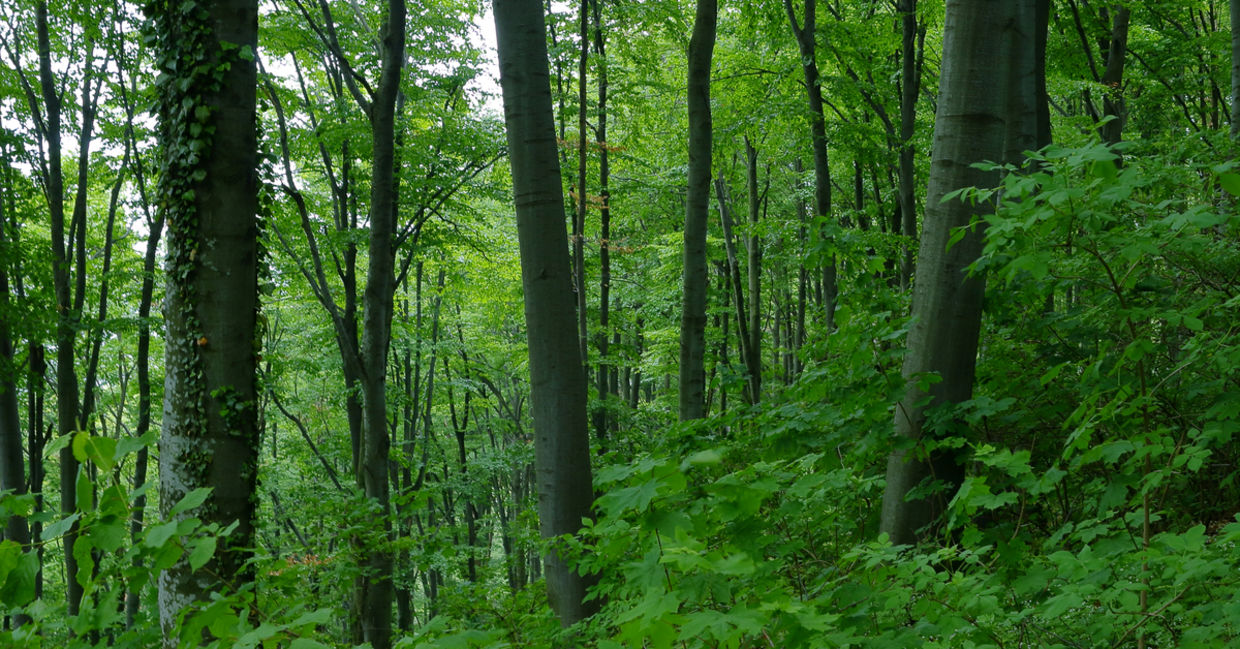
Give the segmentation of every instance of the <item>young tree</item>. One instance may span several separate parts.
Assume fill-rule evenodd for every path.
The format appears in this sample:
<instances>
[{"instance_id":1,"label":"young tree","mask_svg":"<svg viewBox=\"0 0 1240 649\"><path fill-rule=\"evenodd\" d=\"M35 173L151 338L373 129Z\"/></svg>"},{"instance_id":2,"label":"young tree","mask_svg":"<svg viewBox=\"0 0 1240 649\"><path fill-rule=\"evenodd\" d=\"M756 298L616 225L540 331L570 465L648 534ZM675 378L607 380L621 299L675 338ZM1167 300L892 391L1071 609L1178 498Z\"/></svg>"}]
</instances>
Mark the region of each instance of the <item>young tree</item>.
<instances>
[{"instance_id":1,"label":"young tree","mask_svg":"<svg viewBox=\"0 0 1240 649\"><path fill-rule=\"evenodd\" d=\"M698 0L688 56L688 145L689 157L684 235L683 301L680 336L679 415L681 422L705 416L705 378L704 363L707 290L708 286L706 244L712 158L712 128L710 101L710 69L716 37L717 0Z\"/></svg>"},{"instance_id":2,"label":"young tree","mask_svg":"<svg viewBox=\"0 0 1240 649\"><path fill-rule=\"evenodd\" d=\"M528 341L540 528L544 539L578 532L589 513L593 497L586 408L587 386L576 337L562 335L566 324L574 321L575 314L562 193L552 108L543 11L538 0L508 0L494 2L499 63L517 219ZM552 606L565 627L590 616L598 604L585 600L590 580L567 566L554 549L545 559L547 587Z\"/></svg>"},{"instance_id":3,"label":"young tree","mask_svg":"<svg viewBox=\"0 0 1240 649\"><path fill-rule=\"evenodd\" d=\"M1035 0L995 3L982 0L954 0L947 3L942 72L925 217L914 286L911 326L903 368L908 393L895 409L896 448L889 458L880 529L896 544L913 543L919 530L939 516L964 470L949 451L923 449L920 440L960 434L963 424L955 421L934 430L927 428L929 410L958 404L971 398L982 307L983 279L965 270L980 254L983 232L981 224L969 225L991 206L955 198L944 203L945 194L966 187L993 187L999 174L971 166L981 161L1014 162L1037 141L1035 111ZM909 500L909 492L928 479L945 483L947 491ZM963 227L969 228L963 239L948 246L952 233ZM935 374L940 381L932 385L926 374Z\"/></svg>"},{"instance_id":4,"label":"young tree","mask_svg":"<svg viewBox=\"0 0 1240 649\"><path fill-rule=\"evenodd\" d=\"M191 512L205 522L237 527L212 559L196 571L184 560L159 575L159 610L166 646L178 646L174 628L182 610L207 601L212 594L253 580L252 568L246 564L255 545L258 436L256 391L258 244L258 206L256 93L257 1L223 0L182 12L179 2L153 5L155 35L160 39L159 67L170 79L160 98L160 137L163 154L159 204L166 212L168 231L167 285L165 298L166 348L163 428L160 443L160 496L162 515L173 515L173 507L188 494L202 487L213 489L205 504Z\"/></svg>"},{"instance_id":5,"label":"young tree","mask_svg":"<svg viewBox=\"0 0 1240 649\"><path fill-rule=\"evenodd\" d=\"M806 91L811 125L811 142L814 161L814 203L815 217L829 217L831 212L831 180L825 126L824 109L819 68L817 64L816 37L816 0L804 0L801 25L799 24L791 0L784 0L784 7L799 48ZM823 264L822 273L823 309L828 327L833 327L837 288L837 271L834 255L830 255Z\"/></svg>"}]
</instances>

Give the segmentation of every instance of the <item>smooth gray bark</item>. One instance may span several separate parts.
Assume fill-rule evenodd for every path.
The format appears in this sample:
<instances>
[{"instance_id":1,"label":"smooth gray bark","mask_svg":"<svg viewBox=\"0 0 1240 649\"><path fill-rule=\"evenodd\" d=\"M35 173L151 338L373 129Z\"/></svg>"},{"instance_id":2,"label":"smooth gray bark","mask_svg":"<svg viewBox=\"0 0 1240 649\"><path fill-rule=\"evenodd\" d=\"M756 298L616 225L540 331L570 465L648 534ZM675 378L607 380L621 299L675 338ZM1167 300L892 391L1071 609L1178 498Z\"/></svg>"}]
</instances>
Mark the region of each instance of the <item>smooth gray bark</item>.
<instances>
[{"instance_id":1,"label":"smooth gray bark","mask_svg":"<svg viewBox=\"0 0 1240 649\"><path fill-rule=\"evenodd\" d=\"M593 497L586 408L587 386L576 338L562 334L575 315L562 192L551 101L544 16L539 0L499 0L494 3L499 63L520 251L529 352L532 409L535 431L535 463L540 530L544 539L577 533L589 513ZM597 609L597 603L585 600L590 581L565 564L554 549L545 559L547 588L551 604L565 627L586 618Z\"/></svg>"},{"instance_id":2,"label":"smooth gray bark","mask_svg":"<svg viewBox=\"0 0 1240 649\"><path fill-rule=\"evenodd\" d=\"M1240 0L1230 0L1231 60L1231 92L1230 133L1232 138L1240 141Z\"/></svg>"},{"instance_id":3,"label":"smooth gray bark","mask_svg":"<svg viewBox=\"0 0 1240 649\"><path fill-rule=\"evenodd\" d=\"M205 91L199 100L211 108L212 143L194 169L170 161L168 177L161 179L164 196L159 203L179 207L183 183L191 182L195 197L187 209L167 208L169 269L165 301L166 340L164 415L160 449L160 505L164 517L188 492L205 486L214 490L204 506L183 514L225 527L237 523L237 527L204 567L194 572L184 560L159 574L159 610L166 646L178 646L174 633L177 617L186 608L207 602L213 593L228 592L253 579L253 569L247 564L255 545L258 436L256 381L256 327L258 307L258 211L256 76L254 60L217 50L206 53L214 61L229 60L217 90ZM212 42L230 42L257 50L257 2L253 0L223 0L209 6ZM181 97L169 96L161 113L163 149L173 161L190 136L187 128L175 128L168 105L180 107ZM191 174L200 169L206 176L195 182ZM162 17L166 29L178 19Z\"/></svg>"},{"instance_id":4,"label":"smooth gray bark","mask_svg":"<svg viewBox=\"0 0 1240 649\"><path fill-rule=\"evenodd\" d=\"M695 21L688 52L687 96L688 112L688 167L683 262L683 299L680 340L679 395L679 417L681 421L705 417L705 334L708 279L707 274L706 241L711 174L713 129L710 105L710 69L716 37L717 0L697 0Z\"/></svg>"},{"instance_id":5,"label":"smooth gray bark","mask_svg":"<svg viewBox=\"0 0 1240 649\"><path fill-rule=\"evenodd\" d=\"M997 3L984 0L954 0L947 2L943 62L930 177L913 296L913 316L902 373L907 383L907 395L896 407L894 422L898 445L889 458L880 529L896 544L914 543L920 530L938 518L962 477L962 467L950 452L927 451L921 440L964 434L963 423L949 420L942 429L926 429L929 411L938 407L947 407L971 399L982 310L983 279L964 270L981 254L983 225L972 227L963 239L948 248L947 243L955 229L967 225L991 208L987 203L974 205L958 199L943 203L944 195L962 187L994 187L999 173L975 168L971 164L983 161L1007 161L1032 146L1034 90L1034 0ZM910 500L909 492L928 479L941 482L939 490ZM929 386L920 378L930 373L942 380Z\"/></svg>"}]
</instances>

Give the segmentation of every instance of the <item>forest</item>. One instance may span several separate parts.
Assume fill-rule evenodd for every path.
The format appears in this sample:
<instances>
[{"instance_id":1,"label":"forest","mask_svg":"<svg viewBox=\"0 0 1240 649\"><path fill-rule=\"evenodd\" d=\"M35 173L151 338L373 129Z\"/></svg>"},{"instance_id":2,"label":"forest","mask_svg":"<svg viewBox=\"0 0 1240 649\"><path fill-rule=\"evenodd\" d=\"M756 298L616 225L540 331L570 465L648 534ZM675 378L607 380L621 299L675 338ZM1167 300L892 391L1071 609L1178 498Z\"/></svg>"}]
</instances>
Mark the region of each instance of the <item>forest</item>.
<instances>
[{"instance_id":1,"label":"forest","mask_svg":"<svg viewBox=\"0 0 1240 649\"><path fill-rule=\"evenodd\" d=\"M1226 648L1240 645L1240 49L1240 0L290 0L4 0L0 19L0 646L18 648L464 649L1057 648Z\"/></svg>"}]
</instances>

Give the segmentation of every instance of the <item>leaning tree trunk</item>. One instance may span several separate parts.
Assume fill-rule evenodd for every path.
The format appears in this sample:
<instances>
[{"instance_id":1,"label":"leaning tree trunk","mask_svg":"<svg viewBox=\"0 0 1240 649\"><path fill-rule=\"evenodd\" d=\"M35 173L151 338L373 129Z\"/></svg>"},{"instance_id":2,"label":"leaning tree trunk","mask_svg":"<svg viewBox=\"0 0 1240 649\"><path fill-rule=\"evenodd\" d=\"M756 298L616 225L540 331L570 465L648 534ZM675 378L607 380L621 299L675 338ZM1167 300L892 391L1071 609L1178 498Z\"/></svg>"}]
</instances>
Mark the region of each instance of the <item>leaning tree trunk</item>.
<instances>
[{"instance_id":1,"label":"leaning tree trunk","mask_svg":"<svg viewBox=\"0 0 1240 649\"><path fill-rule=\"evenodd\" d=\"M698 0L688 55L688 150L689 156L684 234L684 268L679 377L679 415L681 422L705 416L705 374L704 367L706 311L708 278L707 273L706 242L712 156L712 122L710 106L710 69L716 37L717 0Z\"/></svg>"},{"instance_id":2,"label":"leaning tree trunk","mask_svg":"<svg viewBox=\"0 0 1240 649\"><path fill-rule=\"evenodd\" d=\"M909 500L909 492L928 479L945 482L949 491L963 478L962 465L948 452L931 449L928 455L920 446L927 440L963 434L963 422L949 421L944 427L927 428L929 411L971 399L982 310L983 279L965 270L981 253L983 225L972 226L962 240L948 247L953 230L967 226L990 207L958 199L942 202L945 194L963 187L995 187L999 173L971 166L980 161L1013 161L1036 141L1034 110L1034 0L997 3L984 0L952 0L947 3L942 73L925 218L914 285L912 322L903 370L908 392L895 411L896 448L889 458L880 529L897 545L915 542L919 530L939 517L952 494L941 491ZM935 373L942 381L927 387L921 376Z\"/></svg>"},{"instance_id":3,"label":"leaning tree trunk","mask_svg":"<svg viewBox=\"0 0 1240 649\"><path fill-rule=\"evenodd\" d=\"M543 13L538 0L508 0L494 3L499 62L515 200L528 337L540 529L544 539L577 533L589 513L593 496L586 411L587 387L576 338L563 335L564 324L573 320L575 314L562 195L547 64L546 33ZM590 616L597 608L597 602L584 601L590 580L565 563L555 550L546 557L546 580L551 604L565 627Z\"/></svg>"},{"instance_id":4,"label":"leaning tree trunk","mask_svg":"<svg viewBox=\"0 0 1240 649\"><path fill-rule=\"evenodd\" d=\"M203 506L175 514L176 519L192 516L222 526L238 525L206 565L195 571L184 559L159 575L159 611L165 646L180 646L176 621L186 608L205 603L215 594L234 590L255 577L249 561L256 543L255 533L258 438L256 379L257 356L258 206L256 84L257 0L222 0L185 14L175 2L153 6L161 71L172 78L160 104L160 134L164 158L158 201L165 212L168 230L165 297L166 347L163 428L160 444L160 500L162 516L174 517L173 507L188 493L200 488L213 489ZM210 70L222 68L220 79L194 75L204 54ZM224 51L223 41L241 46Z\"/></svg>"}]
</instances>

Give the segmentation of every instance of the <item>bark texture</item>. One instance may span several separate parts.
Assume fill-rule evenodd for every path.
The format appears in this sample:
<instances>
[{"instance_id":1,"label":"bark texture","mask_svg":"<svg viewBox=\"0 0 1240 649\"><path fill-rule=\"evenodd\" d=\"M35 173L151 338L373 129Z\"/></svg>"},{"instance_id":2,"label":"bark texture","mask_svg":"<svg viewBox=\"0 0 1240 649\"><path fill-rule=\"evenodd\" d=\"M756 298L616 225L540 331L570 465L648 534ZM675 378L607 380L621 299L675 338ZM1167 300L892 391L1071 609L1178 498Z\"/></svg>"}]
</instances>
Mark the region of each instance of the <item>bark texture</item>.
<instances>
[{"instance_id":1,"label":"bark texture","mask_svg":"<svg viewBox=\"0 0 1240 649\"><path fill-rule=\"evenodd\" d=\"M1232 138L1240 141L1240 0L1229 0L1231 39L1231 94L1230 133Z\"/></svg>"},{"instance_id":2,"label":"bark texture","mask_svg":"<svg viewBox=\"0 0 1240 649\"><path fill-rule=\"evenodd\" d=\"M880 529L896 544L914 543L920 530L938 518L962 477L962 467L952 454L941 451L927 451L921 440L963 434L963 424L949 419L942 428L928 428L928 412L971 399L982 310L983 282L981 276L968 276L965 270L980 254L984 229L979 223L960 241L947 248L953 230L968 225L991 206L954 200L944 203L943 195L965 186L991 187L997 184L999 174L970 166L977 161L1011 161L1036 141L1034 88L1036 71L1034 63L1035 0L997 3L983 0L956 0L947 2L943 62L930 177L913 296L913 322L902 372L908 386L906 397L896 407L894 422L898 445L889 458ZM939 483L929 494L910 499L908 493L928 479ZM942 380L930 386L920 378L930 373Z\"/></svg>"},{"instance_id":3,"label":"bark texture","mask_svg":"<svg viewBox=\"0 0 1240 649\"><path fill-rule=\"evenodd\" d=\"M679 397L679 415L681 422L705 416L705 373L704 369L706 310L708 280L707 273L706 244L712 156L712 121L710 105L710 69L716 37L717 0L698 0L688 56L688 168L683 263L683 301L680 338Z\"/></svg>"},{"instance_id":4,"label":"bark texture","mask_svg":"<svg viewBox=\"0 0 1240 649\"><path fill-rule=\"evenodd\" d=\"M494 4L500 71L519 240L530 363L532 412L535 430L535 465L541 535L546 538L577 533L588 514L593 497L586 408L587 386L576 337L563 335L566 324L574 321L575 313L562 192L553 117L543 12L539 0L508 0ZM549 601L565 627L592 615L598 604L584 600L590 581L568 567L553 550L545 559Z\"/></svg>"},{"instance_id":5,"label":"bark texture","mask_svg":"<svg viewBox=\"0 0 1240 649\"><path fill-rule=\"evenodd\" d=\"M177 646L176 620L185 608L207 602L213 593L230 591L253 579L252 569L246 565L255 544L255 531L258 436L256 388L256 336L258 272L256 70L253 60L216 48L205 52L214 65L227 62L216 88L201 89L197 105L209 108L212 139L195 168L173 158L191 147L184 111L177 113L182 97L166 97L161 112L161 133L166 170L160 186L168 227L167 285L165 302L166 342L164 417L160 446L160 498L162 514L170 517L173 506L192 490L207 487L214 491L204 505L180 516L195 516L207 523L238 526L204 567L195 571L183 560L159 575L159 610L166 646ZM224 0L210 5L200 23L209 30L206 43L228 42L257 49L257 2L253 0ZM165 46L175 49L177 34L165 34ZM192 199L184 200L186 189L192 189ZM164 28L174 21L165 16Z\"/></svg>"}]
</instances>

